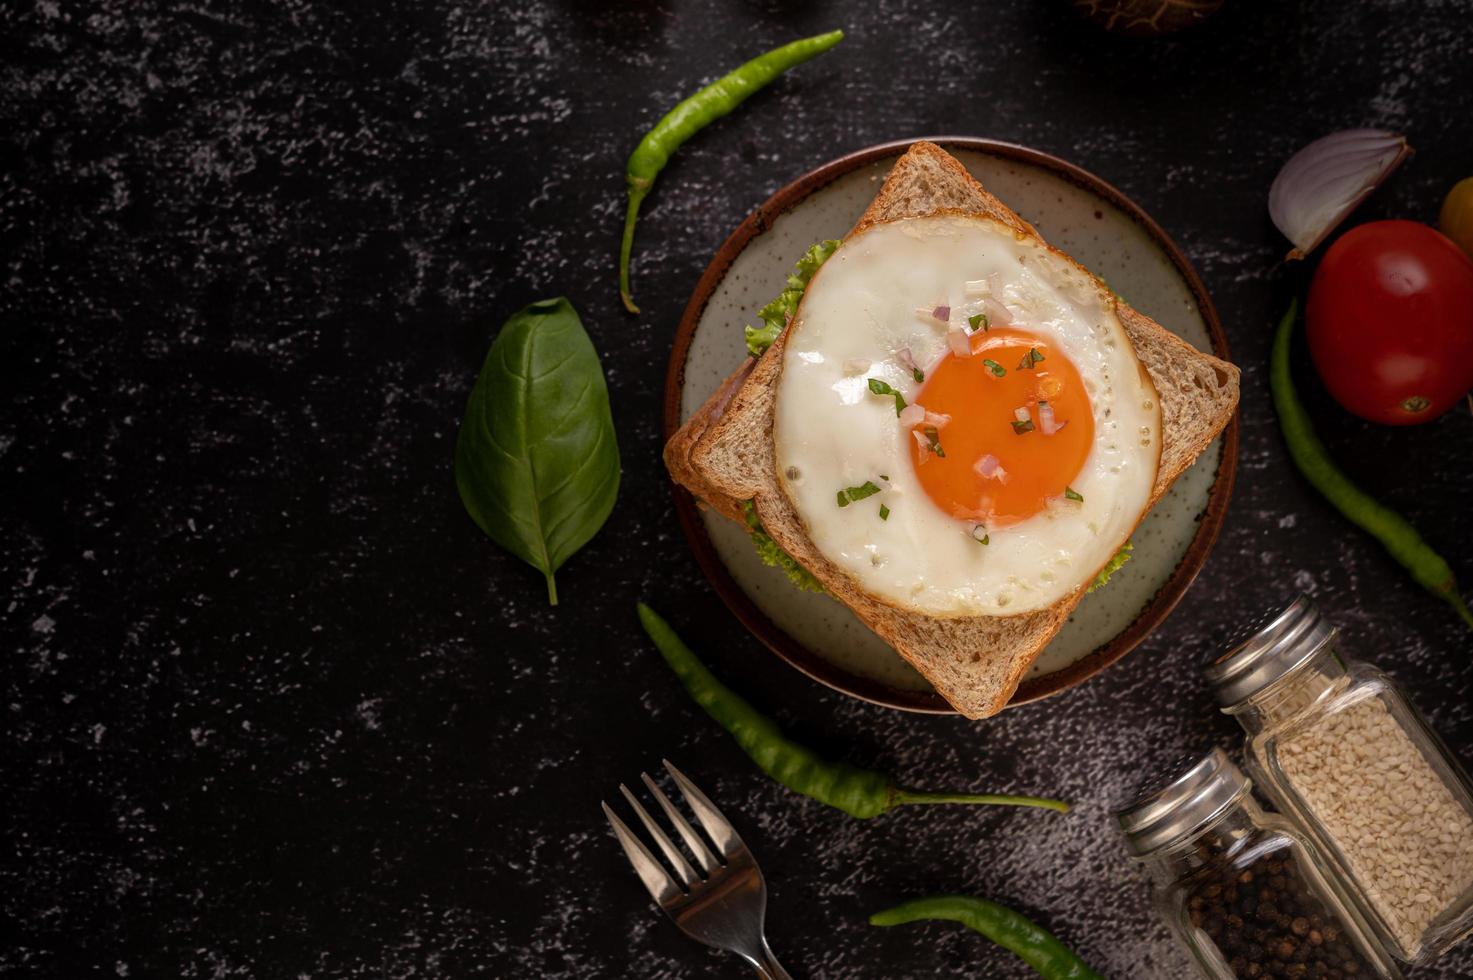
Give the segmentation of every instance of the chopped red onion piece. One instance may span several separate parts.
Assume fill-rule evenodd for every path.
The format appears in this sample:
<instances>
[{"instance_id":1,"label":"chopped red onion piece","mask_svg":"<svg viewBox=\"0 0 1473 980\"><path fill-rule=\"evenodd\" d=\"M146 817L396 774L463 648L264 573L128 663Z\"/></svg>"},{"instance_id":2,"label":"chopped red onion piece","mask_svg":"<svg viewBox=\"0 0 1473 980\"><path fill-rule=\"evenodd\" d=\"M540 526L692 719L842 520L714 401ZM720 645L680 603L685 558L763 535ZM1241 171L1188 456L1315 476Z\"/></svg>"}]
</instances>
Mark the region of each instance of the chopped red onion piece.
<instances>
[{"instance_id":1,"label":"chopped red onion piece","mask_svg":"<svg viewBox=\"0 0 1473 980\"><path fill-rule=\"evenodd\" d=\"M937 305L932 312L932 316L937 320L943 322L949 321L951 310L950 305Z\"/></svg>"},{"instance_id":2,"label":"chopped red onion piece","mask_svg":"<svg viewBox=\"0 0 1473 980\"><path fill-rule=\"evenodd\" d=\"M1060 427L1056 423L1055 415L1052 405L1046 401L1040 401L1038 405L1040 429L1044 435L1051 435L1057 432Z\"/></svg>"},{"instance_id":3,"label":"chopped red onion piece","mask_svg":"<svg viewBox=\"0 0 1473 980\"><path fill-rule=\"evenodd\" d=\"M1029 412L1026 406L1022 407L1016 408L1014 412L1014 417L1017 421L1021 422L1030 420Z\"/></svg>"},{"instance_id":4,"label":"chopped red onion piece","mask_svg":"<svg viewBox=\"0 0 1473 980\"><path fill-rule=\"evenodd\" d=\"M929 443L925 435L921 429L912 429L912 434L920 450L920 462L923 464L929 460L931 450Z\"/></svg>"},{"instance_id":5,"label":"chopped red onion piece","mask_svg":"<svg viewBox=\"0 0 1473 980\"><path fill-rule=\"evenodd\" d=\"M997 274L995 273L981 279L965 281L964 290L968 296L979 297L991 295L996 289Z\"/></svg>"},{"instance_id":6,"label":"chopped red onion piece","mask_svg":"<svg viewBox=\"0 0 1473 980\"><path fill-rule=\"evenodd\" d=\"M980 458L974 466L974 471L980 476L985 479L989 479L999 474L1001 470L998 459L993 454L986 454Z\"/></svg>"},{"instance_id":7,"label":"chopped red onion piece","mask_svg":"<svg viewBox=\"0 0 1473 980\"><path fill-rule=\"evenodd\" d=\"M900 412L898 418L901 425L906 427L918 425L925 421L928 414L924 408L918 404L910 403Z\"/></svg>"},{"instance_id":8,"label":"chopped red onion piece","mask_svg":"<svg viewBox=\"0 0 1473 980\"><path fill-rule=\"evenodd\" d=\"M947 331L946 337L951 353L958 357L968 357L972 356L971 344L965 331L959 328L953 328Z\"/></svg>"},{"instance_id":9,"label":"chopped red onion piece","mask_svg":"<svg viewBox=\"0 0 1473 980\"><path fill-rule=\"evenodd\" d=\"M983 299L983 311L988 315L989 321L993 326L1006 325L1013 322L1013 316L1006 306L990 296Z\"/></svg>"},{"instance_id":10,"label":"chopped red onion piece","mask_svg":"<svg viewBox=\"0 0 1473 980\"><path fill-rule=\"evenodd\" d=\"M909 348L902 348L897 353L897 360L908 370L914 373L920 370L914 359L912 354Z\"/></svg>"}]
</instances>

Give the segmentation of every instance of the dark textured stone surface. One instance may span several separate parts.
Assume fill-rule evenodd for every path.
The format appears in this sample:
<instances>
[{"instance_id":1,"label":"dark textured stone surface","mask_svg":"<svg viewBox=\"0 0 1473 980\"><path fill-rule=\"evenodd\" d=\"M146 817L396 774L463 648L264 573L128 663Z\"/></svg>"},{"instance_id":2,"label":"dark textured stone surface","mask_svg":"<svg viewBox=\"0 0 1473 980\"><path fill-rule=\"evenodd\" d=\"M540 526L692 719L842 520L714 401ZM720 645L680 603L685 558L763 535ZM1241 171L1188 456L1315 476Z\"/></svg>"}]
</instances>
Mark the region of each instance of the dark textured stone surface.
<instances>
[{"instance_id":1,"label":"dark textured stone surface","mask_svg":"<svg viewBox=\"0 0 1473 980\"><path fill-rule=\"evenodd\" d=\"M1291 289L1263 203L1276 167L1306 139L1348 124L1405 128L1419 153L1364 212L1427 219L1473 157L1469 4L1261 4L1234 0L1200 33L1152 43L1100 36L1058 2L845 5L772 3L340 4L49 0L0 10L0 180L4 637L2 972L15 975L209 977L746 976L739 963L689 944L651 908L603 825L597 801L668 754L738 816L772 883L770 938L798 977L1029 976L1018 962L955 928L868 929L865 914L901 897L940 890L986 894L1033 912L1113 977L1173 977L1185 972L1114 837L1108 814L1144 768L1234 737L1194 674L1227 627L1296 587L1314 593L1364 655L1395 671L1465 762L1473 762L1470 634L1297 478L1279 441L1264 381L1269 332ZM744 215L787 179L845 150L938 130L1012 140L1064 156L1112 181L1160 220L1204 274L1245 372L1239 485L1221 543L1178 611L1142 649L1081 689L983 724L903 716L851 701L802 679L746 637L702 580L674 523L658 452L663 364L680 307L714 248ZM497 324L526 301L562 292L577 303L606 361L626 473L612 522L559 576L564 606L548 609L540 576L494 548L468 521L453 492L450 450L467 390ZM641 596L661 607L723 675L813 743L929 787L978 785L1053 791L1081 802L1073 816L941 808L858 823L774 787L688 702L640 636L632 605ZM644 316L621 315L613 286L624 155L677 98L758 50L837 24L852 31L844 46L755 98L676 157L647 206L634 273ZM1330 446L1358 478L1428 531L1473 584L1467 469L1473 423L1465 409L1418 431L1377 430L1339 415L1303 378ZM1473 975L1469 947L1417 978Z\"/></svg>"}]
</instances>

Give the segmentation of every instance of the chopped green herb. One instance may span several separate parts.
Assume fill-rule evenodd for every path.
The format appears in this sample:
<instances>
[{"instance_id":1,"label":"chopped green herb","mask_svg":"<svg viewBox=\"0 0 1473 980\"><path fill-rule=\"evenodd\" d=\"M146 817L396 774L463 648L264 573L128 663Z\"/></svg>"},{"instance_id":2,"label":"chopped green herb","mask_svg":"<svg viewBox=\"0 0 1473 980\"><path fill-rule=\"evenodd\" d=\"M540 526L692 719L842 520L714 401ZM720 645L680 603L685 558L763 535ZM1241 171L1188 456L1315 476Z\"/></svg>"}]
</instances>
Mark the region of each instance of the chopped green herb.
<instances>
[{"instance_id":1,"label":"chopped green herb","mask_svg":"<svg viewBox=\"0 0 1473 980\"><path fill-rule=\"evenodd\" d=\"M839 507L846 507L849 503L864 499L880 492L880 488L871 481L866 481L860 485L846 488L837 492L837 501Z\"/></svg>"},{"instance_id":2,"label":"chopped green herb","mask_svg":"<svg viewBox=\"0 0 1473 980\"><path fill-rule=\"evenodd\" d=\"M975 541L983 545L988 545L990 542L990 537L985 526L981 524L973 525L971 535Z\"/></svg>"},{"instance_id":3,"label":"chopped green herb","mask_svg":"<svg viewBox=\"0 0 1473 980\"><path fill-rule=\"evenodd\" d=\"M917 367L912 369L912 374L914 379L918 384L924 381L925 377L924 373Z\"/></svg>"},{"instance_id":4,"label":"chopped green herb","mask_svg":"<svg viewBox=\"0 0 1473 980\"><path fill-rule=\"evenodd\" d=\"M934 426L925 426L922 431L927 441L929 450L941 458L945 458L945 453L939 441L939 434L938 429Z\"/></svg>"},{"instance_id":5,"label":"chopped green herb","mask_svg":"<svg viewBox=\"0 0 1473 980\"><path fill-rule=\"evenodd\" d=\"M1028 370L1033 368L1036 364L1045 360L1045 357L1035 348L1030 348L1029 352L1021 359L1019 366L1019 370Z\"/></svg>"},{"instance_id":6,"label":"chopped green herb","mask_svg":"<svg viewBox=\"0 0 1473 980\"><path fill-rule=\"evenodd\" d=\"M881 520L888 520L890 513L890 509L883 503L881 503L879 509L879 515Z\"/></svg>"},{"instance_id":7,"label":"chopped green herb","mask_svg":"<svg viewBox=\"0 0 1473 980\"><path fill-rule=\"evenodd\" d=\"M1002 366L992 359L984 359L983 363L991 372L995 377L1005 377L1006 371Z\"/></svg>"},{"instance_id":8,"label":"chopped green herb","mask_svg":"<svg viewBox=\"0 0 1473 980\"><path fill-rule=\"evenodd\" d=\"M801 590L822 593L826 591L823 586L811 573L777 545L775 541L765 532L751 500L743 501L745 519L754 545L760 558L766 565L780 568L794 586Z\"/></svg>"},{"instance_id":9,"label":"chopped green herb","mask_svg":"<svg viewBox=\"0 0 1473 980\"><path fill-rule=\"evenodd\" d=\"M1091 585L1087 587L1086 592L1092 592L1105 585L1112 575L1116 572L1130 559L1133 543L1128 540L1097 575Z\"/></svg>"},{"instance_id":10,"label":"chopped green herb","mask_svg":"<svg viewBox=\"0 0 1473 980\"><path fill-rule=\"evenodd\" d=\"M1030 418L1026 420L1013 420L1011 424L1016 434L1023 434L1034 430L1034 425Z\"/></svg>"},{"instance_id":11,"label":"chopped green herb","mask_svg":"<svg viewBox=\"0 0 1473 980\"><path fill-rule=\"evenodd\" d=\"M902 394L887 383L879 379L871 378L867 380L869 389L872 393L883 396L894 396L895 408L897 418L906 406L906 402Z\"/></svg>"},{"instance_id":12,"label":"chopped green herb","mask_svg":"<svg viewBox=\"0 0 1473 980\"><path fill-rule=\"evenodd\" d=\"M971 330L974 332L980 327L984 332L990 327L990 321L988 315L984 313L978 313L968 317L968 322Z\"/></svg>"},{"instance_id":13,"label":"chopped green herb","mask_svg":"<svg viewBox=\"0 0 1473 980\"><path fill-rule=\"evenodd\" d=\"M1064 493L1064 495L1067 499L1082 502L1085 498L1071 487L1066 486Z\"/></svg>"}]
</instances>

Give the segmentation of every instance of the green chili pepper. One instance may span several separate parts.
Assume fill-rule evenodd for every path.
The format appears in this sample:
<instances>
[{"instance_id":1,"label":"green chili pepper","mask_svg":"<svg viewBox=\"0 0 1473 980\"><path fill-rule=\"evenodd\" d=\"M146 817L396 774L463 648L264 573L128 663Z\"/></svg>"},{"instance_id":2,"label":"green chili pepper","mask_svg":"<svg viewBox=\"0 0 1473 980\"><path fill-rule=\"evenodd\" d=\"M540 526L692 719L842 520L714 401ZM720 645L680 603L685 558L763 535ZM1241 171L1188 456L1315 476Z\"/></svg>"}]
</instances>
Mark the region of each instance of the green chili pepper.
<instances>
[{"instance_id":1,"label":"green chili pepper","mask_svg":"<svg viewBox=\"0 0 1473 980\"><path fill-rule=\"evenodd\" d=\"M1409 522L1359 489L1337 468L1313 430L1292 383L1289 364L1290 341L1299 303L1293 302L1278 327L1271 354L1270 375L1271 391L1282 431L1291 456L1302 475L1349 520L1375 537L1424 589L1448 602L1468 625L1473 628L1473 615L1461 597L1450 565L1425 542Z\"/></svg>"},{"instance_id":2,"label":"green chili pepper","mask_svg":"<svg viewBox=\"0 0 1473 980\"><path fill-rule=\"evenodd\" d=\"M643 628L696 703L727 730L764 773L790 789L860 819L871 818L900 805L949 803L1033 806L1068 812L1068 805L1058 800L1022 796L920 793L899 787L886 775L844 763L825 760L811 750L788 739L773 720L761 714L745 700L721 683L699 660L658 614L641 602L637 609Z\"/></svg>"},{"instance_id":3,"label":"green chili pepper","mask_svg":"<svg viewBox=\"0 0 1473 980\"><path fill-rule=\"evenodd\" d=\"M944 895L913 900L870 916L869 923L876 926L892 926L927 920L946 920L961 923L1014 953L1047 980L1105 980L1049 932L1014 910L987 900L959 895Z\"/></svg>"},{"instance_id":4,"label":"green chili pepper","mask_svg":"<svg viewBox=\"0 0 1473 980\"><path fill-rule=\"evenodd\" d=\"M785 71L830 49L844 38L842 30L792 42L753 59L684 100L662 118L641 141L629 158L626 169L626 179L629 197L619 259L620 298L629 312L639 312L632 300L629 283L629 265L636 220L642 202L671 155L701 129L730 112Z\"/></svg>"}]
</instances>

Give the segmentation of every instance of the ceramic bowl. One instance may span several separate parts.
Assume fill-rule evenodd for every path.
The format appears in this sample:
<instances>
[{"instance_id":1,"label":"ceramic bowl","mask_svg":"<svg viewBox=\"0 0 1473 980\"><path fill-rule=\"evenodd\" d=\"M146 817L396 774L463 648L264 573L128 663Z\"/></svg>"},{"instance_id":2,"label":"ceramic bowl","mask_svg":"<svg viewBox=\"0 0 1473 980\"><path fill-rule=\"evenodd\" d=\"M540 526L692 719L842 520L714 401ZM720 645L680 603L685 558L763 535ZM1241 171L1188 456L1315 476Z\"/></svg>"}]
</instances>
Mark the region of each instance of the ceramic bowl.
<instances>
[{"instance_id":1,"label":"ceramic bowl","mask_svg":"<svg viewBox=\"0 0 1473 980\"><path fill-rule=\"evenodd\" d=\"M864 149L827 163L779 190L732 233L709 264L686 307L674 341L665 390L664 429L667 439L746 356L742 329L779 290L794 262L813 242L843 236L866 207L909 140ZM1228 357L1218 317L1198 276L1166 234L1144 211L1103 180L1067 162L1028 148L980 138L933 138L959 159L982 184L1037 228L1044 238L1095 272L1139 309L1198 348ZM1142 641L1171 611L1204 563L1222 524L1232 487L1238 436L1237 417L1155 506L1133 536L1133 557L1104 588L1086 596L1026 675L1010 704L1034 701L1081 682L1118 660ZM815 679L857 698L908 711L948 713L953 709L897 653L833 598L794 590L780 570L761 564L744 528L700 507L686 491L676 486L676 513L699 563L715 589L746 628L784 660Z\"/></svg>"}]
</instances>

